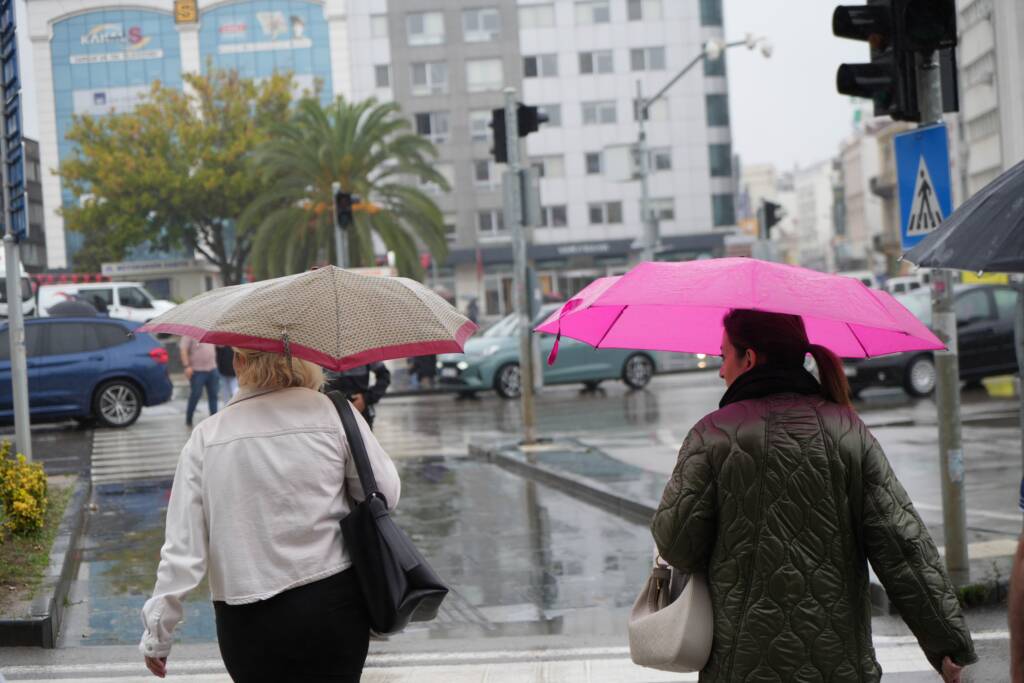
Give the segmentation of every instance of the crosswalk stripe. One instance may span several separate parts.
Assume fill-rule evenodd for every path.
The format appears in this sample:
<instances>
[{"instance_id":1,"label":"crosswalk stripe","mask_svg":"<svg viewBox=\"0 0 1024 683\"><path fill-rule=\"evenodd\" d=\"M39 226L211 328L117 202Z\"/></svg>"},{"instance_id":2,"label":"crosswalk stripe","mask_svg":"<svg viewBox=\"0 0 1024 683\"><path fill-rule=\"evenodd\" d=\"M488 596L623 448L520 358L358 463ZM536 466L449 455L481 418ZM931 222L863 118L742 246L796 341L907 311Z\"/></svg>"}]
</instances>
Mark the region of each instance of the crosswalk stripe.
<instances>
[{"instance_id":1,"label":"crosswalk stripe","mask_svg":"<svg viewBox=\"0 0 1024 683\"><path fill-rule=\"evenodd\" d=\"M190 435L189 431L182 423L182 415L150 416L123 430L94 432L91 460L92 481L97 484L105 484L135 481L142 479L170 479L174 475L182 448Z\"/></svg>"}]
</instances>

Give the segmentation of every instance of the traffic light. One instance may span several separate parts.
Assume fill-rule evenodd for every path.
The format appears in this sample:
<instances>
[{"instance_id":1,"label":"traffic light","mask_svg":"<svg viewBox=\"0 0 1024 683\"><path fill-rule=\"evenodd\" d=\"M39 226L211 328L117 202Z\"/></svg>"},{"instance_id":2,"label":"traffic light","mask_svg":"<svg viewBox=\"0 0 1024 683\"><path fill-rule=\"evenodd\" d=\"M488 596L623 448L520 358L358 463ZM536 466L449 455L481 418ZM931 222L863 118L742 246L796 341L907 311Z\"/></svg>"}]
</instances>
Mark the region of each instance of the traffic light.
<instances>
[{"instance_id":1,"label":"traffic light","mask_svg":"<svg viewBox=\"0 0 1024 683\"><path fill-rule=\"evenodd\" d=\"M334 199L335 213L337 224L344 229L351 225L353 220L353 209L355 204L359 202L358 198L351 194L339 190L335 192Z\"/></svg>"},{"instance_id":2,"label":"traffic light","mask_svg":"<svg viewBox=\"0 0 1024 683\"><path fill-rule=\"evenodd\" d=\"M767 240L771 240L771 228L783 219L784 215L783 207L780 204L763 199L762 210L762 222L763 238Z\"/></svg>"},{"instance_id":3,"label":"traffic light","mask_svg":"<svg viewBox=\"0 0 1024 683\"><path fill-rule=\"evenodd\" d=\"M507 163L507 134L504 108L492 109L492 120L489 126L492 128L494 145L491 151L496 163ZM538 131L541 124L546 123L549 119L547 115L540 112L538 107L525 105L517 102L517 127L518 137L525 137L531 133Z\"/></svg>"},{"instance_id":4,"label":"traffic light","mask_svg":"<svg viewBox=\"0 0 1024 683\"><path fill-rule=\"evenodd\" d=\"M943 111L956 111L958 107L954 48L957 40L955 0L869 0L866 5L836 7L833 16L833 32L836 36L869 42L871 62L867 64L841 64L837 73L837 90L842 94L873 100L875 116L887 115L897 120L920 121L917 93L916 53L927 53L938 49L943 81Z\"/></svg>"}]
</instances>

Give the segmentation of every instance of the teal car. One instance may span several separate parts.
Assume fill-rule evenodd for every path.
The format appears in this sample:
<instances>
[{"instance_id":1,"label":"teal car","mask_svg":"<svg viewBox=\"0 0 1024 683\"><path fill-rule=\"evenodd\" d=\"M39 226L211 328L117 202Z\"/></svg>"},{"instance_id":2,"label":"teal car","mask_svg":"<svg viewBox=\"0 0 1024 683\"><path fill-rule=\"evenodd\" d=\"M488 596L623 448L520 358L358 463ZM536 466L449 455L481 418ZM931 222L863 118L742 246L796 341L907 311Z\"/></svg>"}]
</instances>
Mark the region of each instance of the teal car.
<instances>
[{"instance_id":1,"label":"teal car","mask_svg":"<svg viewBox=\"0 0 1024 683\"><path fill-rule=\"evenodd\" d=\"M519 344L517 315L512 314L503 318L465 344L465 354L443 354L437 361L439 384L467 394L493 389L502 397L508 399L518 398L520 391ZM604 380L622 380L629 388L640 389L647 385L656 371L655 355L644 351L609 349L595 349L585 343L562 337L559 344L559 352L556 364L549 366L544 362L554 345L554 335L542 334L540 338L544 385L580 383L589 389L595 389ZM536 327L552 313L559 308L560 304L550 304L543 307L540 313L531 324L531 328Z\"/></svg>"}]
</instances>

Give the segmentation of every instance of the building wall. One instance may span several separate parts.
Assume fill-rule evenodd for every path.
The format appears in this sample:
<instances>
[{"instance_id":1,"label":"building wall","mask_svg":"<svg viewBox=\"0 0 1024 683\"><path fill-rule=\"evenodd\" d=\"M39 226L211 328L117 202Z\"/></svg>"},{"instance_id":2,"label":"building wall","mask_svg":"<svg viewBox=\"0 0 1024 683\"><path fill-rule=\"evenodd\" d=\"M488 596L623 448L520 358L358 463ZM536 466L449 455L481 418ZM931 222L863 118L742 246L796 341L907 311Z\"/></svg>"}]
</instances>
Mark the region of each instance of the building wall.
<instances>
[{"instance_id":1,"label":"building wall","mask_svg":"<svg viewBox=\"0 0 1024 683\"><path fill-rule=\"evenodd\" d=\"M45 230L45 213L42 192L42 170L39 154L39 145L37 141L24 138L25 177L28 218L28 237L21 242L20 253L22 263L28 272L39 272L47 269Z\"/></svg>"},{"instance_id":2,"label":"building wall","mask_svg":"<svg viewBox=\"0 0 1024 683\"><path fill-rule=\"evenodd\" d=\"M795 171L794 180L796 199L796 230L799 237L799 263L803 266L827 272L835 271L835 260L831 242L834 236L833 215L832 160L826 160Z\"/></svg>"}]
</instances>

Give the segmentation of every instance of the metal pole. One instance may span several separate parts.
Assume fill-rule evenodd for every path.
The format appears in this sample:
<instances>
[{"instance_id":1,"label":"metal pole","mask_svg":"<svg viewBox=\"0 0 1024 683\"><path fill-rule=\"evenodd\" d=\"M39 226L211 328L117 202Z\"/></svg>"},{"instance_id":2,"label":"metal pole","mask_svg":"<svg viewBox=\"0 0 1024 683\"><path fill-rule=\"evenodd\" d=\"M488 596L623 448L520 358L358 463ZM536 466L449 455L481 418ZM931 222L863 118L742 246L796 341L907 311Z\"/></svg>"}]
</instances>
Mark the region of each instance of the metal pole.
<instances>
[{"instance_id":1,"label":"metal pole","mask_svg":"<svg viewBox=\"0 0 1024 683\"><path fill-rule=\"evenodd\" d=\"M945 552L947 570L954 584L963 586L969 579L969 566L966 539L966 518L964 492L964 460L961 436L960 393L957 341L957 324L954 306L952 272L944 269L932 271L932 322L937 335L949 350L935 352L936 381L935 396L938 414L940 474L942 491ZM919 106L921 111L921 128L942 121L941 74L936 51L917 55L917 77Z\"/></svg>"},{"instance_id":2,"label":"metal pole","mask_svg":"<svg viewBox=\"0 0 1024 683\"><path fill-rule=\"evenodd\" d=\"M649 170L649 153L647 148L645 122L649 104L643 98L641 81L637 79L635 106L637 110L638 126L638 138L636 149L641 195L640 202L643 236L641 256L641 261L654 261L658 238L658 226L650 209Z\"/></svg>"},{"instance_id":3,"label":"metal pole","mask_svg":"<svg viewBox=\"0 0 1024 683\"><path fill-rule=\"evenodd\" d=\"M513 242L515 309L519 322L519 341L520 385L524 443L535 443L534 380L534 369L529 315L529 297L527 272L527 253L522 213L522 199L519 173L520 164L516 89L509 87L504 90L505 99L504 106L506 130L507 164L505 191L504 219L507 229L512 231Z\"/></svg>"},{"instance_id":4,"label":"metal pole","mask_svg":"<svg viewBox=\"0 0 1024 683\"><path fill-rule=\"evenodd\" d=\"M332 183L332 211L334 226L334 234L337 263L338 267L347 269L348 265L347 242L345 232L346 226L342 226L339 221L338 213L336 209L337 201L337 196L341 191L341 185L339 181Z\"/></svg>"},{"instance_id":5,"label":"metal pole","mask_svg":"<svg viewBox=\"0 0 1024 683\"><path fill-rule=\"evenodd\" d=\"M23 454L28 460L32 461L32 451L25 341L25 330L22 307L19 245L9 230L7 219L8 212L4 209L5 221L8 226L6 234L3 239L5 253L9 343L15 424L15 438L17 452ZM4 183L5 208L8 193L6 181ZM6 154L3 165L6 169Z\"/></svg>"}]
</instances>

